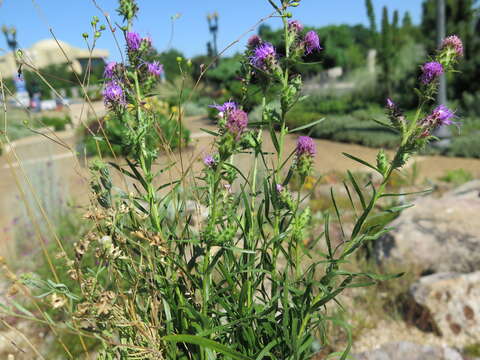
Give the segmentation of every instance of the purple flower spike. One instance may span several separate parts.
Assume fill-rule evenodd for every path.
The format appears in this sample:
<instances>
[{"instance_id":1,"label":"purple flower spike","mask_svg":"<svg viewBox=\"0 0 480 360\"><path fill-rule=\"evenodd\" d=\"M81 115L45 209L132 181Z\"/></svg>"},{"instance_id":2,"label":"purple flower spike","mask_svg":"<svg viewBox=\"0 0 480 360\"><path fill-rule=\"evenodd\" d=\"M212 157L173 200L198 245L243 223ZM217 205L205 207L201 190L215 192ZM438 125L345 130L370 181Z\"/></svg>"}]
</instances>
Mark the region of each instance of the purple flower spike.
<instances>
[{"instance_id":1,"label":"purple flower spike","mask_svg":"<svg viewBox=\"0 0 480 360\"><path fill-rule=\"evenodd\" d=\"M110 81L106 83L105 88L103 92L104 102L106 106L125 105L125 97L124 92L121 86L115 81Z\"/></svg>"},{"instance_id":2,"label":"purple flower spike","mask_svg":"<svg viewBox=\"0 0 480 360\"><path fill-rule=\"evenodd\" d=\"M297 20L290 20L288 23L288 25L289 29L296 32L300 32L303 31L304 28L302 24Z\"/></svg>"},{"instance_id":3,"label":"purple flower spike","mask_svg":"<svg viewBox=\"0 0 480 360\"><path fill-rule=\"evenodd\" d=\"M387 98L386 103L388 109L393 109L397 106L396 105L391 98Z\"/></svg>"},{"instance_id":4,"label":"purple flower spike","mask_svg":"<svg viewBox=\"0 0 480 360\"><path fill-rule=\"evenodd\" d=\"M320 41L318 36L316 32L314 31L309 31L305 36L305 41L304 39L305 46L305 50L307 55L312 53L312 52L316 50L319 51L323 49L320 45Z\"/></svg>"},{"instance_id":5,"label":"purple flower spike","mask_svg":"<svg viewBox=\"0 0 480 360\"><path fill-rule=\"evenodd\" d=\"M306 156L313 157L316 153L316 146L313 139L311 137L307 136L300 136L297 143L296 152L297 156L308 155Z\"/></svg>"},{"instance_id":6,"label":"purple flower spike","mask_svg":"<svg viewBox=\"0 0 480 360\"><path fill-rule=\"evenodd\" d=\"M254 49L253 54L250 58L250 62L253 66L261 69L266 70L270 61L274 61L276 57L276 52L274 46L270 43L266 42L258 46Z\"/></svg>"},{"instance_id":7,"label":"purple flower spike","mask_svg":"<svg viewBox=\"0 0 480 360\"><path fill-rule=\"evenodd\" d=\"M464 53L463 44L460 38L456 35L451 35L453 36L446 37L443 41L441 47L442 50L448 48L449 48L453 49L458 57L462 57Z\"/></svg>"},{"instance_id":8,"label":"purple flower spike","mask_svg":"<svg viewBox=\"0 0 480 360\"><path fill-rule=\"evenodd\" d=\"M456 124L452 120L455 116L454 112L444 105L439 105L434 109L430 115L421 120L420 124L423 129L422 137L429 136L432 130L444 125L449 125Z\"/></svg>"},{"instance_id":9,"label":"purple flower spike","mask_svg":"<svg viewBox=\"0 0 480 360\"><path fill-rule=\"evenodd\" d=\"M135 32L127 32L126 36L126 40L128 48L131 51L138 51L140 47L142 40L139 34Z\"/></svg>"},{"instance_id":10,"label":"purple flower spike","mask_svg":"<svg viewBox=\"0 0 480 360\"><path fill-rule=\"evenodd\" d=\"M456 117L455 116L455 113L446 106L444 105L439 105L439 106L435 108L430 116L435 119L436 119L437 126L450 125L454 124L453 123L452 118Z\"/></svg>"},{"instance_id":11,"label":"purple flower spike","mask_svg":"<svg viewBox=\"0 0 480 360\"><path fill-rule=\"evenodd\" d=\"M105 66L104 73L104 77L108 79L110 79L114 77L115 73L115 68L117 65L118 64L114 61L110 61L112 62L108 62Z\"/></svg>"},{"instance_id":12,"label":"purple flower spike","mask_svg":"<svg viewBox=\"0 0 480 360\"><path fill-rule=\"evenodd\" d=\"M214 157L210 155L208 155L204 157L203 161L206 166L210 168L212 168L215 164L216 163Z\"/></svg>"},{"instance_id":13,"label":"purple flower spike","mask_svg":"<svg viewBox=\"0 0 480 360\"><path fill-rule=\"evenodd\" d=\"M257 35L253 35L248 39L247 46L251 48L255 48L260 45L262 41L260 37Z\"/></svg>"},{"instance_id":14,"label":"purple flower spike","mask_svg":"<svg viewBox=\"0 0 480 360\"><path fill-rule=\"evenodd\" d=\"M237 110L238 107L236 103L231 101L227 102L226 102L222 105L209 105L209 107L214 108L219 111L218 117L222 118L226 115L228 116L229 113L235 110Z\"/></svg>"},{"instance_id":15,"label":"purple flower spike","mask_svg":"<svg viewBox=\"0 0 480 360\"><path fill-rule=\"evenodd\" d=\"M444 72L443 67L440 63L436 62L426 62L422 67L422 71L421 80L425 85L430 83L433 81Z\"/></svg>"},{"instance_id":16,"label":"purple flower spike","mask_svg":"<svg viewBox=\"0 0 480 360\"><path fill-rule=\"evenodd\" d=\"M276 184L276 191L279 193L283 191L284 190L284 186L283 186L280 184Z\"/></svg>"},{"instance_id":17,"label":"purple flower spike","mask_svg":"<svg viewBox=\"0 0 480 360\"><path fill-rule=\"evenodd\" d=\"M159 61L154 61L153 63L148 63L147 65L148 71L151 75L159 77L164 71L163 65L158 62Z\"/></svg>"},{"instance_id":18,"label":"purple flower spike","mask_svg":"<svg viewBox=\"0 0 480 360\"><path fill-rule=\"evenodd\" d=\"M238 109L236 109L231 112L228 117L226 127L230 133L236 136L237 137L241 135L245 130L248 124L248 117L247 113L242 110Z\"/></svg>"}]
</instances>

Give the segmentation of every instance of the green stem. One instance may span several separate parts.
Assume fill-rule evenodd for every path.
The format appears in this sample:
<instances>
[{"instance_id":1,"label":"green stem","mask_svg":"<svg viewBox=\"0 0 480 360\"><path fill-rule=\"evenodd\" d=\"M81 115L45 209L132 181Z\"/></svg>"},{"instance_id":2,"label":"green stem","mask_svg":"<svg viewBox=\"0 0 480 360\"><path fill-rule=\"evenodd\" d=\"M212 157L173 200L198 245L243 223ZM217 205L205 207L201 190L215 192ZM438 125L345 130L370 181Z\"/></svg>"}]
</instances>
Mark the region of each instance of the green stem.
<instances>
[{"instance_id":1,"label":"green stem","mask_svg":"<svg viewBox=\"0 0 480 360\"><path fill-rule=\"evenodd\" d=\"M151 162L147 162L147 156L151 156L146 153L145 135L140 136L140 148L139 157L141 169L145 176L145 181L147 184L147 199L150 211L149 214L152 224L158 233L160 230L160 223L156 195L156 191L152 182L153 180L153 176L151 170ZM145 120L140 106L142 95L138 79L138 74L134 71L134 78L136 97L137 127L142 130Z\"/></svg>"}]
</instances>

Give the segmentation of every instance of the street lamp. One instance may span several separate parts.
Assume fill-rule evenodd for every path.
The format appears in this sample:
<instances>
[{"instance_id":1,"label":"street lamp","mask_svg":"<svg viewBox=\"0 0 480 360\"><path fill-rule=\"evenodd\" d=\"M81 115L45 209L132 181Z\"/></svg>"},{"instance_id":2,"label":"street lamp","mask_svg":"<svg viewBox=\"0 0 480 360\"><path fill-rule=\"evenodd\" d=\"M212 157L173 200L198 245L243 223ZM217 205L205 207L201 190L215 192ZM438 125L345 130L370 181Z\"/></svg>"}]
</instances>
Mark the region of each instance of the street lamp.
<instances>
[{"instance_id":1,"label":"street lamp","mask_svg":"<svg viewBox=\"0 0 480 360\"><path fill-rule=\"evenodd\" d=\"M8 46L14 54L15 61L16 63L16 51L18 46L17 37L17 32L15 27L8 27L4 25L2 27L2 31L6 39L7 44Z\"/></svg>"},{"instance_id":2,"label":"street lamp","mask_svg":"<svg viewBox=\"0 0 480 360\"><path fill-rule=\"evenodd\" d=\"M446 27L445 4L445 0L437 0L437 22L437 45L440 47L446 35ZM433 133L441 140L437 142L436 141L435 146L442 148L448 147L450 143L451 132L447 126L441 126ZM446 105L447 101L447 88L446 77L445 73L440 76L439 83L439 87L437 97L437 104L439 105L443 104Z\"/></svg>"},{"instance_id":3,"label":"street lamp","mask_svg":"<svg viewBox=\"0 0 480 360\"><path fill-rule=\"evenodd\" d=\"M217 12L213 12L215 13L209 14L207 15L207 19L209 27L209 30L212 35L213 39L213 48L210 50L213 50L213 55L215 58L218 54L217 41L218 26L218 22L219 16Z\"/></svg>"}]
</instances>

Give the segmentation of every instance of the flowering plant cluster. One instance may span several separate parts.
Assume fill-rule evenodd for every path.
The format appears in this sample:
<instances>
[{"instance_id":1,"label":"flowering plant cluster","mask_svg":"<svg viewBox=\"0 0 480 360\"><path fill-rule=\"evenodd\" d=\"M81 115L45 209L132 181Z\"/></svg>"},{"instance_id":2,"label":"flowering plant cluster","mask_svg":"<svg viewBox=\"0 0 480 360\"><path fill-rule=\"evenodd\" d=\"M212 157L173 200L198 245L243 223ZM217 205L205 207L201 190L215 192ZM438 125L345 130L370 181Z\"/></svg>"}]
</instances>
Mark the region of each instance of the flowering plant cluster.
<instances>
[{"instance_id":1,"label":"flowering plant cluster","mask_svg":"<svg viewBox=\"0 0 480 360\"><path fill-rule=\"evenodd\" d=\"M76 289L45 281L56 311L61 312L69 329L84 337L100 339L102 344L99 359L281 359L298 360L311 358L317 349L327 347L329 325L341 327L348 333L348 326L332 316L327 308L346 288L362 286L390 277L348 271L341 267L357 249L387 232L386 224L368 223L379 199L388 195L384 191L391 174L402 167L410 156L432 139L431 132L439 126L452 123L453 112L442 105L428 112L440 73L451 71L461 52L461 41L448 37L434 59L422 67L423 74L419 80L421 101L416 117L409 120L391 98L387 100L388 127L400 133L401 143L392 161L381 150L374 165L352 155L345 154L382 175L380 185L361 186L351 172L345 186L351 195L356 221L351 233L342 230L342 241L334 246L329 232L330 214L324 216L324 230L313 243L324 240L326 251L311 259L312 248L305 243L311 220L311 211L302 201L301 193L292 191L291 182L296 177L302 186L314 169L315 156L324 156L309 136L298 136L296 148L286 149L286 138L316 125L318 121L296 129L288 129L285 116L301 98L302 78L291 69L304 56L322 49L318 35L312 31L303 35L303 24L290 18L289 7L298 6L298 0L268 0L283 21L285 52L281 57L272 45L255 36L249 40L241 75L245 95L253 83L264 82L261 121L251 122L244 106L246 95L220 105L212 105L218 112L218 129L213 132L214 146L211 154L204 154L201 174L186 169L175 179L169 172L173 165L153 168L157 153L146 150L145 134L154 130L154 122L145 105L146 91L162 72L160 64L142 62L142 53L151 46L151 39L141 37L129 29L138 8L133 0L121 0L119 10L126 22L127 64L109 64L105 71L105 105L125 120L130 136L123 140L135 150L125 166L97 161L91 164L94 201L87 217L92 223L91 230L76 243L72 253L62 251L59 256L68 268L68 275L80 285ZM113 184L111 170L116 170L133 184L128 190ZM265 152L263 144L266 138L273 144L275 152ZM335 205L331 212L341 224L341 215ZM252 165L246 172L239 164L247 159ZM335 355L346 360L350 345L344 351ZM267 92L267 85L273 83L278 93ZM401 206L386 210L393 212L401 211ZM272 105L279 97L280 109Z\"/></svg>"}]
</instances>

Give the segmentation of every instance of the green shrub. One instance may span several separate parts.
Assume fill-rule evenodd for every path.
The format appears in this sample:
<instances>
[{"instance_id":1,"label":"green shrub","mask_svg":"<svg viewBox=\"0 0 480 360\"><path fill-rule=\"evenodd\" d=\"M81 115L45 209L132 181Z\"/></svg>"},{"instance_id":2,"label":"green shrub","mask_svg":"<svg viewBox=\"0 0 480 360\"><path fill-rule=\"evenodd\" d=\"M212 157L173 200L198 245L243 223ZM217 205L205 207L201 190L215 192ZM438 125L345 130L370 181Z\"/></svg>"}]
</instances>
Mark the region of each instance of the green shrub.
<instances>
[{"instance_id":1,"label":"green shrub","mask_svg":"<svg viewBox=\"0 0 480 360\"><path fill-rule=\"evenodd\" d=\"M102 118L99 122L95 121L90 124L88 129L84 129L84 143L86 152L88 156L93 156L101 154L103 156L113 156L113 154L120 156L129 156L134 150L131 146L128 139L128 130L120 118L110 114L109 116ZM168 147L172 149L178 148L180 144L187 144L190 139L190 131L178 123L175 117L168 117L159 113L153 126L156 131L149 132L146 136L146 146L148 150L156 151ZM95 133L92 136L91 132Z\"/></svg>"},{"instance_id":2,"label":"green shrub","mask_svg":"<svg viewBox=\"0 0 480 360\"><path fill-rule=\"evenodd\" d=\"M359 120L352 116L343 116L329 117L322 123L314 127L311 133L312 137L327 139L342 142L353 143L373 147L379 147L392 148L398 145L398 136L392 131L383 127L372 121Z\"/></svg>"},{"instance_id":3,"label":"green shrub","mask_svg":"<svg viewBox=\"0 0 480 360\"><path fill-rule=\"evenodd\" d=\"M456 185L460 185L469 181L473 180L473 175L469 172L463 169L456 169L454 170L447 171L447 173L443 176L439 178L439 179L445 182L452 183Z\"/></svg>"},{"instance_id":4,"label":"green shrub","mask_svg":"<svg viewBox=\"0 0 480 360\"><path fill-rule=\"evenodd\" d=\"M464 136L460 136L453 139L451 146L447 151L448 156L479 158L480 158L480 151L479 132L471 134Z\"/></svg>"},{"instance_id":5,"label":"green shrub","mask_svg":"<svg viewBox=\"0 0 480 360\"><path fill-rule=\"evenodd\" d=\"M67 115L66 114L63 118L61 117L54 117L42 116L39 120L39 124L41 124L41 126L48 126L53 127L55 131L62 131L66 129L66 125L71 123L71 118Z\"/></svg>"},{"instance_id":6,"label":"green shrub","mask_svg":"<svg viewBox=\"0 0 480 360\"><path fill-rule=\"evenodd\" d=\"M298 108L306 111L310 111L317 112L323 114L339 114L348 113L360 109L364 108L368 105L364 101L356 97L351 95L339 96L319 96L314 95L308 97L303 101L298 104Z\"/></svg>"}]
</instances>

